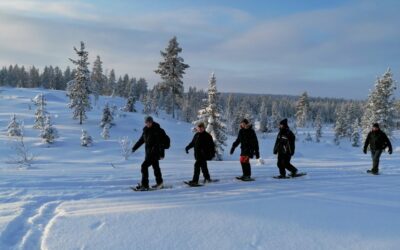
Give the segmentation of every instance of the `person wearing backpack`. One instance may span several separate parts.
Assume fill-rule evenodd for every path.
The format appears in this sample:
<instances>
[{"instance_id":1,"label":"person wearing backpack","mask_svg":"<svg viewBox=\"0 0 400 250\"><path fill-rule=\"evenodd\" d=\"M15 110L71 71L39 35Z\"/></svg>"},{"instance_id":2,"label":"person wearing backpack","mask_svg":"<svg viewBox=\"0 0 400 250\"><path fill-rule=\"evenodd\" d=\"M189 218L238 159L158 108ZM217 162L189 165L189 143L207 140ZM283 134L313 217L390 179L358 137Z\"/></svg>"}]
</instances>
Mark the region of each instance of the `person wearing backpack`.
<instances>
[{"instance_id":1,"label":"person wearing backpack","mask_svg":"<svg viewBox=\"0 0 400 250\"><path fill-rule=\"evenodd\" d=\"M280 122L279 128L279 132L277 136L273 152L278 157L277 165L279 169L280 175L275 177L280 179L282 178L286 178L286 170L291 172L290 176L295 177L298 172L297 168L294 167L290 162L291 158L295 152L295 136L288 126L288 121L289 120L285 119Z\"/></svg>"},{"instance_id":2,"label":"person wearing backpack","mask_svg":"<svg viewBox=\"0 0 400 250\"><path fill-rule=\"evenodd\" d=\"M254 154L258 160L260 159L259 146L257 136L252 126L247 119L243 119L240 124L240 128L239 133L237 139L233 143L230 152L231 156L234 152L235 148L241 144L241 148L240 161L242 167L243 175L236 178L243 181L249 181L253 180L251 177L251 171L250 158L254 158Z\"/></svg>"},{"instance_id":3,"label":"person wearing backpack","mask_svg":"<svg viewBox=\"0 0 400 250\"><path fill-rule=\"evenodd\" d=\"M145 127L143 128L143 132L141 136L132 149L133 153L138 149L145 143L145 159L141 166L142 179L140 184L135 189L143 191L149 190L149 176L148 169L151 165L153 168L156 181L156 185L152 186L152 188L160 189L163 188L163 180L161 170L159 165L159 161L165 157L165 149L169 149L170 140L163 129L161 128L159 124L155 122L151 116L147 116L145 119Z\"/></svg>"},{"instance_id":4,"label":"person wearing backpack","mask_svg":"<svg viewBox=\"0 0 400 250\"><path fill-rule=\"evenodd\" d=\"M378 123L374 123L372 127L372 130L369 132L365 141L363 150L364 154L368 154L367 153L368 146L370 148L372 160L373 161L372 168L373 169L367 170L367 173L378 175L379 173L379 165L380 157L383 151L387 148L388 148L388 153L391 154L393 153L392 145L389 139L385 133L381 130Z\"/></svg>"},{"instance_id":5,"label":"person wearing backpack","mask_svg":"<svg viewBox=\"0 0 400 250\"><path fill-rule=\"evenodd\" d=\"M198 185L200 173L200 169L202 172L205 180L204 181L205 183L212 182L208 169L207 162L208 160L212 160L215 156L215 145L212 137L209 133L205 131L205 125L203 122L199 122L196 127L197 132L194 136L191 142L186 146L185 150L188 155L191 148L194 148L194 158L195 156L194 172L192 180L187 183L190 185Z\"/></svg>"}]
</instances>

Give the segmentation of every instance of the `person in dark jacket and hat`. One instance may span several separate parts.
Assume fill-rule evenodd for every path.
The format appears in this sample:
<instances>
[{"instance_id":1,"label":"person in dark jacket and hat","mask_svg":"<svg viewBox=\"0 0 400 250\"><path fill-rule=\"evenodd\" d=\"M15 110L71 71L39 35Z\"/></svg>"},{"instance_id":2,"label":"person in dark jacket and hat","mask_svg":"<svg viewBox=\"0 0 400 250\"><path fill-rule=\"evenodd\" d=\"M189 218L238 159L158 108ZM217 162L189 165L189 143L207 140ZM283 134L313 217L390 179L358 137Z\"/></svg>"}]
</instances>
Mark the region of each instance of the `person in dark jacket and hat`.
<instances>
[{"instance_id":1,"label":"person in dark jacket and hat","mask_svg":"<svg viewBox=\"0 0 400 250\"><path fill-rule=\"evenodd\" d=\"M365 141L363 150L364 154L367 154L368 145L369 146L373 163L372 165L372 169L368 170L367 169L367 173L375 174L375 175L379 174L379 163L380 157L383 151L387 148L388 148L389 155L390 154L392 154L392 146L390 141L386 134L381 130L378 123L374 123L372 127L372 130L369 132Z\"/></svg>"},{"instance_id":2,"label":"person in dark jacket and hat","mask_svg":"<svg viewBox=\"0 0 400 250\"><path fill-rule=\"evenodd\" d=\"M158 183L152 187L159 189L163 187L163 180L161 170L159 164L159 160L164 158L165 152L165 148L163 144L163 139L166 135L164 130L160 126L159 124L155 122L151 116L147 116L145 119L145 127L143 128L143 132L141 136L132 149L133 153L145 143L145 159L141 166L142 179L140 184L135 188L139 190L144 191L149 189L149 176L148 169L151 165L153 167L156 183Z\"/></svg>"},{"instance_id":3,"label":"person in dark jacket and hat","mask_svg":"<svg viewBox=\"0 0 400 250\"><path fill-rule=\"evenodd\" d=\"M186 153L188 154L190 149L194 147L194 158L195 156L194 172L192 180L187 183L190 185L198 185L199 178L200 174L200 170L202 171L204 178L204 182L212 182L208 169L207 160L211 160L215 155L215 145L212 137L209 133L205 131L205 125L203 122L199 122L196 127L197 132L194 136L192 140L185 149Z\"/></svg>"},{"instance_id":4,"label":"person in dark jacket and hat","mask_svg":"<svg viewBox=\"0 0 400 250\"><path fill-rule=\"evenodd\" d=\"M286 169L292 173L290 175L294 177L298 171L290 162L291 158L295 152L295 136L288 126L288 121L289 120L285 119L280 122L279 128L279 132L274 146L273 154L277 155L278 160L277 161L277 165L279 169L280 175L276 178L286 178Z\"/></svg>"},{"instance_id":5,"label":"person in dark jacket and hat","mask_svg":"<svg viewBox=\"0 0 400 250\"><path fill-rule=\"evenodd\" d=\"M237 146L241 145L240 163L241 163L243 175L237 178L241 180L246 181L251 180L251 171L250 158L251 160L255 155L256 159L260 159L259 146L258 140L255 132L251 125L247 119L243 119L240 124L240 128L239 133L237 139L233 143L230 152L231 156L233 154Z\"/></svg>"}]
</instances>

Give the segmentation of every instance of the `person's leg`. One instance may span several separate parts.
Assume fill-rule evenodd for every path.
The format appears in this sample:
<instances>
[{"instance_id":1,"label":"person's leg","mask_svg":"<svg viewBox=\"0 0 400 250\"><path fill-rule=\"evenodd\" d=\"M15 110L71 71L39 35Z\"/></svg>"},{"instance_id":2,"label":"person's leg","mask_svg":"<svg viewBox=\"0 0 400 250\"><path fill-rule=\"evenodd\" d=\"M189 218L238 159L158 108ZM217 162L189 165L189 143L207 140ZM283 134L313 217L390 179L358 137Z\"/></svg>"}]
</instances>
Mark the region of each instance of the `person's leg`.
<instances>
[{"instance_id":1,"label":"person's leg","mask_svg":"<svg viewBox=\"0 0 400 250\"><path fill-rule=\"evenodd\" d=\"M251 175L251 173L250 158L247 156L241 156L240 159L241 164L242 168L243 176L248 177L252 176Z\"/></svg>"},{"instance_id":2,"label":"person's leg","mask_svg":"<svg viewBox=\"0 0 400 250\"><path fill-rule=\"evenodd\" d=\"M210 176L207 164L207 161L202 161L200 166L204 177L206 180L210 180L211 179Z\"/></svg>"},{"instance_id":3,"label":"person's leg","mask_svg":"<svg viewBox=\"0 0 400 250\"><path fill-rule=\"evenodd\" d=\"M290 163L291 157L292 156L287 156L285 160L285 161L284 165L286 169L292 173L293 175L297 173L298 172L297 168L296 168Z\"/></svg>"},{"instance_id":4,"label":"person's leg","mask_svg":"<svg viewBox=\"0 0 400 250\"><path fill-rule=\"evenodd\" d=\"M151 162L147 160L146 160L142 163L141 168L142 177L141 186L148 188L149 186L149 176L148 169L151 164Z\"/></svg>"},{"instance_id":5,"label":"person's leg","mask_svg":"<svg viewBox=\"0 0 400 250\"><path fill-rule=\"evenodd\" d=\"M194 173L193 175L192 182L197 183L198 183L200 174L201 165L201 161L197 160L196 159L194 166Z\"/></svg>"},{"instance_id":6,"label":"person's leg","mask_svg":"<svg viewBox=\"0 0 400 250\"><path fill-rule=\"evenodd\" d=\"M372 169L371 169L373 173L378 173L379 171L379 167L380 157L382 153L382 150L374 150L373 153L372 157L373 161L373 165Z\"/></svg>"},{"instance_id":7,"label":"person's leg","mask_svg":"<svg viewBox=\"0 0 400 250\"><path fill-rule=\"evenodd\" d=\"M163 180L161 170L159 164L159 160L153 160L152 164L157 185L159 185L163 183Z\"/></svg>"},{"instance_id":8,"label":"person's leg","mask_svg":"<svg viewBox=\"0 0 400 250\"><path fill-rule=\"evenodd\" d=\"M277 167L278 167L280 174L280 176L286 176L286 172L284 163L284 159L282 158L285 158L280 155L278 155Z\"/></svg>"}]
</instances>

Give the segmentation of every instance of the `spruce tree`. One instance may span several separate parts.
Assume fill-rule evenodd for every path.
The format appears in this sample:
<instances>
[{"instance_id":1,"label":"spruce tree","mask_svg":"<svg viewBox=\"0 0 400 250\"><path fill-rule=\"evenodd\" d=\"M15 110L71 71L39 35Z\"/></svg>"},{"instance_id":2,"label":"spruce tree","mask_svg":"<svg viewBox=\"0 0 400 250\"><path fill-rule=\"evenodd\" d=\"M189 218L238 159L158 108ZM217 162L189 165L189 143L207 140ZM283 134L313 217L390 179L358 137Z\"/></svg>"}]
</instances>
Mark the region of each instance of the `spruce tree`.
<instances>
[{"instance_id":1,"label":"spruce tree","mask_svg":"<svg viewBox=\"0 0 400 250\"><path fill-rule=\"evenodd\" d=\"M92 109L89 95L91 94L90 87L90 79L88 67L88 53L85 49L85 45L82 41L79 51L75 46L74 49L78 56L78 60L70 59L72 63L76 65L76 71L75 75L74 80L68 87L68 91L67 95L70 99L69 107L73 110L73 119L79 119L79 124L82 124L87 117L86 112Z\"/></svg>"},{"instance_id":2,"label":"spruce tree","mask_svg":"<svg viewBox=\"0 0 400 250\"><path fill-rule=\"evenodd\" d=\"M127 98L127 102L124 108L123 107L123 111L128 112L136 112L135 105L135 101L136 103L135 97L132 95L131 95Z\"/></svg>"},{"instance_id":3,"label":"spruce tree","mask_svg":"<svg viewBox=\"0 0 400 250\"><path fill-rule=\"evenodd\" d=\"M81 138L81 145L87 147L91 145L92 145L93 141L92 137L89 135L87 131L82 129L82 134L80 140Z\"/></svg>"},{"instance_id":4,"label":"spruce tree","mask_svg":"<svg viewBox=\"0 0 400 250\"><path fill-rule=\"evenodd\" d=\"M114 119L108 103L107 102L103 110L102 119L100 125L100 127L104 128L107 124L111 127L110 128L114 125L113 120Z\"/></svg>"},{"instance_id":5,"label":"spruce tree","mask_svg":"<svg viewBox=\"0 0 400 250\"><path fill-rule=\"evenodd\" d=\"M35 106L36 104L37 108L35 112L35 119L34 123L33 128L39 129L43 129L45 125L46 115L48 114L45 108L46 104L46 102L43 94L41 94L34 98Z\"/></svg>"},{"instance_id":6,"label":"spruce tree","mask_svg":"<svg viewBox=\"0 0 400 250\"><path fill-rule=\"evenodd\" d=\"M360 139L359 125L359 121L357 117L354 121L354 123L352 125L352 132L351 136L352 146L355 147L359 147Z\"/></svg>"},{"instance_id":7,"label":"spruce tree","mask_svg":"<svg viewBox=\"0 0 400 250\"><path fill-rule=\"evenodd\" d=\"M203 109L199 110L198 115L199 120L194 123L204 122L206 126L206 131L212 135L215 144L216 154L215 160L222 160L222 157L227 138L226 133L226 126L221 115L221 109L218 102L219 94L217 90L216 82L216 78L214 73L212 73L209 81L208 96L207 106Z\"/></svg>"},{"instance_id":8,"label":"spruce tree","mask_svg":"<svg viewBox=\"0 0 400 250\"><path fill-rule=\"evenodd\" d=\"M321 112L318 112L316 117L315 120L315 130L316 128L315 140L318 144L319 143L322 136L322 123Z\"/></svg>"},{"instance_id":9,"label":"spruce tree","mask_svg":"<svg viewBox=\"0 0 400 250\"><path fill-rule=\"evenodd\" d=\"M160 75L163 82L164 88L166 88L170 94L171 99L170 102L172 117L175 118L175 110L181 108L181 100L183 96L184 88L182 79L186 69L189 68L189 65L185 64L183 58L177 55L182 52L182 48L180 48L176 37L173 37L169 42L167 47L164 52L162 51L160 52L163 59L159 64L158 69L154 72Z\"/></svg>"},{"instance_id":10,"label":"spruce tree","mask_svg":"<svg viewBox=\"0 0 400 250\"><path fill-rule=\"evenodd\" d=\"M91 90L94 95L95 99L95 105L97 105L97 104L99 97L103 92L104 87L105 83L105 76L103 75L102 60L101 62L100 56L97 55L96 59L93 64L93 68L91 76Z\"/></svg>"},{"instance_id":11,"label":"spruce tree","mask_svg":"<svg viewBox=\"0 0 400 250\"><path fill-rule=\"evenodd\" d=\"M14 113L13 116L12 115L11 120L7 127L7 132L8 136L20 136L22 135L22 131L20 123L17 121L16 116Z\"/></svg>"},{"instance_id":12,"label":"spruce tree","mask_svg":"<svg viewBox=\"0 0 400 250\"><path fill-rule=\"evenodd\" d=\"M307 92L304 92L299 99L296 105L296 121L297 127L305 127L307 123L308 119L309 107L309 103L308 96Z\"/></svg>"},{"instance_id":13,"label":"spruce tree","mask_svg":"<svg viewBox=\"0 0 400 250\"><path fill-rule=\"evenodd\" d=\"M50 116L46 116L45 126L44 127L41 132L40 136L43 140L45 142L50 144L54 142L54 141L58 136L58 132L51 122L51 120Z\"/></svg>"},{"instance_id":14,"label":"spruce tree","mask_svg":"<svg viewBox=\"0 0 400 250\"><path fill-rule=\"evenodd\" d=\"M393 122L395 107L394 92L396 88L392 73L390 67L382 76L377 79L375 84L375 88L370 94L366 105L364 109L364 114L362 122L363 139L365 139L373 123L378 123L383 131L390 137L394 126L394 120Z\"/></svg>"},{"instance_id":15,"label":"spruce tree","mask_svg":"<svg viewBox=\"0 0 400 250\"><path fill-rule=\"evenodd\" d=\"M110 126L111 125L107 124L103 127L103 129L101 133L102 138L106 140L108 140L110 137L110 132L109 134Z\"/></svg>"},{"instance_id":16,"label":"spruce tree","mask_svg":"<svg viewBox=\"0 0 400 250\"><path fill-rule=\"evenodd\" d=\"M265 133L269 132L269 122L268 111L267 104L266 100L263 100L262 103L260 110L260 129L259 127L260 132Z\"/></svg>"}]
</instances>

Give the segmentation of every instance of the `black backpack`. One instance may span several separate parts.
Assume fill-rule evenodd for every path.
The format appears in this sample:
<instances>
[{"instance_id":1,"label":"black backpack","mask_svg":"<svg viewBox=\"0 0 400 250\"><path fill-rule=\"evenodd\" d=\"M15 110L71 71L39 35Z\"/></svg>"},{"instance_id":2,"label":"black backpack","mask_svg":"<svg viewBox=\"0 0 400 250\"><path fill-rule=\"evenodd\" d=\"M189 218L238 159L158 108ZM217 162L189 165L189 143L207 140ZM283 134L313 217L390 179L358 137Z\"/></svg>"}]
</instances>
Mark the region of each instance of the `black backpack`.
<instances>
[{"instance_id":1,"label":"black backpack","mask_svg":"<svg viewBox=\"0 0 400 250\"><path fill-rule=\"evenodd\" d=\"M161 142L163 149L169 149L170 147L170 138L162 128L161 138Z\"/></svg>"}]
</instances>

